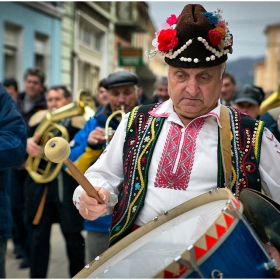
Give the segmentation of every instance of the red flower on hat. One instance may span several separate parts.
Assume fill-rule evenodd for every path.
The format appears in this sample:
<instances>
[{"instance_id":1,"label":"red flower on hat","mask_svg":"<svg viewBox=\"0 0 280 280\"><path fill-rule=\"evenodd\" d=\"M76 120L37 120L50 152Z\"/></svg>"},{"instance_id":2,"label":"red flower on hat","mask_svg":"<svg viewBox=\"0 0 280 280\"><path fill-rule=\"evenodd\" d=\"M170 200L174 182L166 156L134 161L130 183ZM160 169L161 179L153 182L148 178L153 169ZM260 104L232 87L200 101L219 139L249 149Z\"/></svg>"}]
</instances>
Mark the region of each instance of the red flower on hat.
<instances>
[{"instance_id":1,"label":"red flower on hat","mask_svg":"<svg viewBox=\"0 0 280 280\"><path fill-rule=\"evenodd\" d=\"M218 46L220 42L223 37L223 35L220 31L215 28L216 29L213 29L209 30L208 35L210 41L213 46Z\"/></svg>"},{"instance_id":2,"label":"red flower on hat","mask_svg":"<svg viewBox=\"0 0 280 280\"><path fill-rule=\"evenodd\" d=\"M176 37L177 33L177 31L172 29L164 29L160 31L157 38L158 46L158 50L162 52L165 52L174 48L178 43L178 38Z\"/></svg>"},{"instance_id":3,"label":"red flower on hat","mask_svg":"<svg viewBox=\"0 0 280 280\"><path fill-rule=\"evenodd\" d=\"M167 18L166 23L168 23L171 27L172 25L177 23L178 17L174 14L171 15L171 16Z\"/></svg>"}]
</instances>

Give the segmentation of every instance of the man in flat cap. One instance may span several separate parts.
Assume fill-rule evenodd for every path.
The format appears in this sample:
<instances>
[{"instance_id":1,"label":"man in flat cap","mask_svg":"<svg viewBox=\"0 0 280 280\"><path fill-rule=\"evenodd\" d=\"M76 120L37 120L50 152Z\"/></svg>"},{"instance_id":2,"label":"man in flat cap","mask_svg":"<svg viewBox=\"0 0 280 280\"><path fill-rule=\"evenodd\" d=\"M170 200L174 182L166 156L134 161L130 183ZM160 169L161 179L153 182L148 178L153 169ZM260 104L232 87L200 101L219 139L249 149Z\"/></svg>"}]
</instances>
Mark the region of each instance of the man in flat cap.
<instances>
[{"instance_id":1,"label":"man in flat cap","mask_svg":"<svg viewBox=\"0 0 280 280\"><path fill-rule=\"evenodd\" d=\"M259 115L260 107L261 104L264 99L265 94L262 88L254 85L248 84L246 84L236 91L233 97L232 102L233 100L233 104L232 106L240 111L249 115L254 118L259 119Z\"/></svg>"},{"instance_id":2,"label":"man in flat cap","mask_svg":"<svg viewBox=\"0 0 280 280\"><path fill-rule=\"evenodd\" d=\"M105 203L99 205L96 199L87 195L81 186L76 187L73 197L74 203L82 216L86 219L94 220L103 215L114 212L110 232L110 246L115 244L133 230L143 226L165 212L185 202L216 189L227 187L239 198L243 188L251 188L259 192L262 190L279 203L280 199L280 179L278 167L280 166L280 145L264 127L264 123L231 108L220 104L222 81L228 56L232 51L233 38L226 21L221 17L221 10L207 12L202 5L194 4L187 4L179 16L171 15L161 27L152 43L155 49L150 52L150 57L157 54L163 55L168 67L168 92L170 99L160 104L144 105L134 108L121 122L110 144L96 162L86 171L85 175L94 187L100 188L98 193ZM184 264L182 260L177 276L184 272ZM223 271L224 277L235 278ZM251 270L249 276L256 275L256 271ZM152 263L153 257L146 260ZM210 278L210 273L203 277ZM149 277L155 275L154 270ZM225 258L232 253L228 252Z\"/></svg>"},{"instance_id":3,"label":"man in flat cap","mask_svg":"<svg viewBox=\"0 0 280 280\"><path fill-rule=\"evenodd\" d=\"M134 107L138 105L138 78L135 74L125 71L120 71L111 74L102 80L102 85L108 92L109 102L100 109L94 117L87 121L83 129L78 132L71 143L71 152L69 158L84 173L88 167L95 162L105 148L109 140L112 136L111 133L116 130L121 120L123 110L123 114L130 112ZM84 228L87 232L86 239L86 261L89 263L97 256L103 252L108 248L109 234L109 227L110 229L112 215L108 215L93 221L85 220ZM111 115L117 111L120 112L115 114L108 124L108 130L105 131L106 122Z\"/></svg>"}]
</instances>

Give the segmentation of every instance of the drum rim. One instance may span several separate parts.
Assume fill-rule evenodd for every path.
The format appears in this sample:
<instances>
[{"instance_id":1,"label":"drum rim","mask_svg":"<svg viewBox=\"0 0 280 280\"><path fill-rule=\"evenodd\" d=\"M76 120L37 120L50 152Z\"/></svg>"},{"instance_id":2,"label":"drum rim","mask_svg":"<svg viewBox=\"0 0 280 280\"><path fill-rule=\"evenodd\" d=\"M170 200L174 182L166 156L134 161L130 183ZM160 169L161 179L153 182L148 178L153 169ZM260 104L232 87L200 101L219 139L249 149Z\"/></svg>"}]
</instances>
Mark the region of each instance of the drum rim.
<instances>
[{"instance_id":1,"label":"drum rim","mask_svg":"<svg viewBox=\"0 0 280 280\"><path fill-rule=\"evenodd\" d=\"M237 200L229 189L225 188L219 188L200 195L193 198L173 208L167 212L156 217L152 220L143 226L139 228L123 238L119 241L109 248L99 256L84 267L81 271L76 274L73 278L85 278L96 270L101 266L107 261L113 257L129 245L130 245L138 239L156 228L171 220L188 211L196 208L204 204L212 202L219 200L229 200L234 202L234 208L238 209L239 211L243 211L243 207L240 201ZM208 232L209 228L208 228L203 235L199 237L195 244ZM161 271L164 271L170 264ZM216 218L219 219L220 215ZM232 217L235 219L237 217ZM156 278L155 276L152 278Z\"/></svg>"}]
</instances>

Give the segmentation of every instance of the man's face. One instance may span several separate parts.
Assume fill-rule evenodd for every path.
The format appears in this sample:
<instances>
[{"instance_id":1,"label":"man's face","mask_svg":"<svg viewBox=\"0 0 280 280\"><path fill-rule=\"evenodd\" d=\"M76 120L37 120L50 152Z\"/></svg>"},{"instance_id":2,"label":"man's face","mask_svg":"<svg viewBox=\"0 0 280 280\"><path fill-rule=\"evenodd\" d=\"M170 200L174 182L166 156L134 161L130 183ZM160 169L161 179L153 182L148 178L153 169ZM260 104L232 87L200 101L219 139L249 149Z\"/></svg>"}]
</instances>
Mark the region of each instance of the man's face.
<instances>
[{"instance_id":1,"label":"man's face","mask_svg":"<svg viewBox=\"0 0 280 280\"><path fill-rule=\"evenodd\" d=\"M100 105L101 104L102 106L108 103L109 99L108 93L106 89L104 87L100 87L97 91L97 93L96 98Z\"/></svg>"},{"instance_id":2,"label":"man's face","mask_svg":"<svg viewBox=\"0 0 280 280\"><path fill-rule=\"evenodd\" d=\"M63 106L68 104L71 103L72 99L73 98L65 98L63 94L63 90L60 89L56 90L51 89L51 90L48 91L47 96L47 106L49 111L60 108Z\"/></svg>"},{"instance_id":3,"label":"man's face","mask_svg":"<svg viewBox=\"0 0 280 280\"><path fill-rule=\"evenodd\" d=\"M25 90L28 97L32 99L33 98L37 98L35 97L39 96L40 92L42 92L44 88L39 77L32 75L28 75L25 80Z\"/></svg>"},{"instance_id":4,"label":"man's face","mask_svg":"<svg viewBox=\"0 0 280 280\"><path fill-rule=\"evenodd\" d=\"M168 90L168 85L162 84L157 84L155 87L155 92L159 99L163 101L163 102L169 99Z\"/></svg>"},{"instance_id":5,"label":"man's face","mask_svg":"<svg viewBox=\"0 0 280 280\"><path fill-rule=\"evenodd\" d=\"M127 113L131 111L137 104L138 95L136 87L133 85L124 85L126 86L122 86L114 87L108 90L109 96L109 100L111 108L113 112L121 109L121 107L123 104L125 113Z\"/></svg>"},{"instance_id":6,"label":"man's face","mask_svg":"<svg viewBox=\"0 0 280 280\"><path fill-rule=\"evenodd\" d=\"M239 102L241 103L237 103L232 106L233 107L240 110L240 111L249 115L254 118L257 118L259 114L259 106L248 102Z\"/></svg>"},{"instance_id":7,"label":"man's face","mask_svg":"<svg viewBox=\"0 0 280 280\"><path fill-rule=\"evenodd\" d=\"M223 80L221 92L221 96L224 100L228 102L231 101L236 89L236 85L228 78L224 78Z\"/></svg>"},{"instance_id":8,"label":"man's face","mask_svg":"<svg viewBox=\"0 0 280 280\"><path fill-rule=\"evenodd\" d=\"M200 68L177 68L169 66L168 76L169 80L168 85L168 91L173 103L174 109L181 119L192 119L207 113L216 107L220 96L222 84L221 73L221 66L219 65L214 67Z\"/></svg>"}]
</instances>

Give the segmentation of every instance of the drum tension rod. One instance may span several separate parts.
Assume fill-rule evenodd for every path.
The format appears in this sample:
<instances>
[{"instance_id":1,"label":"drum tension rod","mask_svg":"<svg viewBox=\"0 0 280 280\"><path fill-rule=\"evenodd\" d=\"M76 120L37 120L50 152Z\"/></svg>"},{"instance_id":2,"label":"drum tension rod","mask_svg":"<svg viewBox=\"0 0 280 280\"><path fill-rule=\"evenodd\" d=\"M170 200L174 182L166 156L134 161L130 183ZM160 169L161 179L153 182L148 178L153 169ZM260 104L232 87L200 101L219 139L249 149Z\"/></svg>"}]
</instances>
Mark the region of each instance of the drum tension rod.
<instances>
[{"instance_id":1,"label":"drum tension rod","mask_svg":"<svg viewBox=\"0 0 280 280\"><path fill-rule=\"evenodd\" d=\"M200 277L201 278L205 278L199 269L199 267L195 259L195 254L193 246L192 245L188 247L187 250L190 254L190 260L183 259L181 256L176 257L174 260L175 261L181 265L185 267L190 269L190 268L197 272Z\"/></svg>"}]
</instances>

